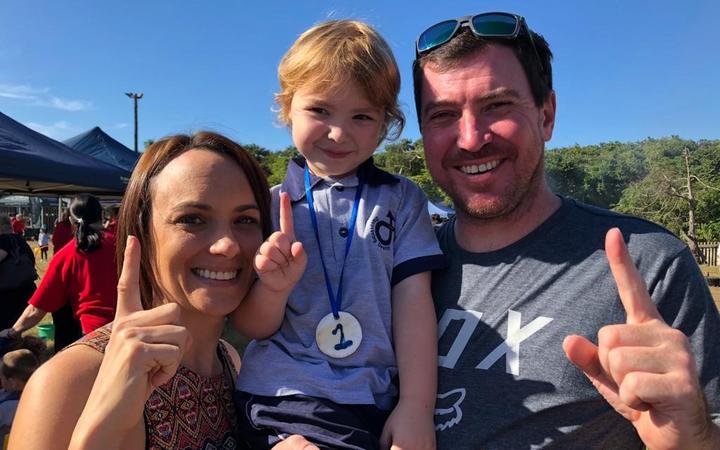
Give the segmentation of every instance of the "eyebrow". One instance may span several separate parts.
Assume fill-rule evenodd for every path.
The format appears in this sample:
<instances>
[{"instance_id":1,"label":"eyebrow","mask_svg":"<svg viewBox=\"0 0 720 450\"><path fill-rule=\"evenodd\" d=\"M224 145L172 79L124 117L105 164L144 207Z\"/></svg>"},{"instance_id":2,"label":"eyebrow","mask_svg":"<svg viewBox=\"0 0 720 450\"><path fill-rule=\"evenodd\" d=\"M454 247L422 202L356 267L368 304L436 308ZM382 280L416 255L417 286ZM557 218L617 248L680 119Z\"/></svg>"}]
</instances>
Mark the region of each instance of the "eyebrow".
<instances>
[{"instance_id":1,"label":"eyebrow","mask_svg":"<svg viewBox=\"0 0 720 450\"><path fill-rule=\"evenodd\" d=\"M211 211L213 208L209 204L193 201L187 201L179 203L171 208L174 211L181 210L187 208L196 209L204 211ZM242 212L250 210L259 210L259 207L255 204L245 204L236 206L234 209L235 212Z\"/></svg>"}]
</instances>

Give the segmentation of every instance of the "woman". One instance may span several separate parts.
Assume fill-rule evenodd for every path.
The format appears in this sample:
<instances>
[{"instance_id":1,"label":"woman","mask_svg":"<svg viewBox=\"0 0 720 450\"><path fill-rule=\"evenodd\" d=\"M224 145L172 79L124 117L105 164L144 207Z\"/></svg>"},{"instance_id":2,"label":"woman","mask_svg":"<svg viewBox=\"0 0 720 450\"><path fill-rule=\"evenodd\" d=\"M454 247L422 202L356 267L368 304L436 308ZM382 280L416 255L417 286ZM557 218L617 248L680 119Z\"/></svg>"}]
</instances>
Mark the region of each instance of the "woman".
<instances>
[{"instance_id":1,"label":"woman","mask_svg":"<svg viewBox=\"0 0 720 450\"><path fill-rule=\"evenodd\" d=\"M13 232L9 216L2 214L0 218L0 330L10 327L22 313L26 306L28 300L35 291L35 283L36 273L34 272L35 258L33 252L25 240L19 235ZM26 275L20 274L22 270Z\"/></svg>"},{"instance_id":2,"label":"woman","mask_svg":"<svg viewBox=\"0 0 720 450\"><path fill-rule=\"evenodd\" d=\"M19 334L33 327L49 312L55 313L68 303L71 307L74 315L79 319L83 335L113 320L117 298L117 267L115 261L115 241L113 236L105 236L102 230L102 208L98 198L88 194L78 194L72 200L70 206L70 215L76 224L75 245L67 245L54 255L38 287L21 316L12 327L14 333ZM79 337L74 330L63 329L61 324L56 324L57 337L56 342L56 352Z\"/></svg>"},{"instance_id":3,"label":"woman","mask_svg":"<svg viewBox=\"0 0 720 450\"><path fill-rule=\"evenodd\" d=\"M121 208L118 231L118 262L122 267L115 320L54 357L35 374L24 391L11 434L10 448L238 448L241 443L232 399L235 375L240 363L238 353L220 338L226 316L238 306L254 282L253 258L263 239L271 233L270 201L267 183L259 166L240 146L215 133L201 132L191 136L175 136L154 143L144 153L133 172ZM298 436L281 443L277 448L314 448Z\"/></svg>"}]
</instances>

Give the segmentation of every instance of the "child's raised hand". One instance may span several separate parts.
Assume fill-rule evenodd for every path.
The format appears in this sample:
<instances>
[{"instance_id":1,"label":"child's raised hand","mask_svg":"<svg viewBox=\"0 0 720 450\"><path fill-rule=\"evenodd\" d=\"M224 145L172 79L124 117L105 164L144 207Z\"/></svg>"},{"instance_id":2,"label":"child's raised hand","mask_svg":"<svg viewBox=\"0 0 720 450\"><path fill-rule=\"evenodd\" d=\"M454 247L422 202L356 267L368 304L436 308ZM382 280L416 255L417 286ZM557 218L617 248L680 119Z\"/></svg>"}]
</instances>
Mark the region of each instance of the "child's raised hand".
<instances>
[{"instance_id":1,"label":"child's raised hand","mask_svg":"<svg viewBox=\"0 0 720 450\"><path fill-rule=\"evenodd\" d=\"M255 256L254 263L255 269L260 279L267 289L278 292L291 290L303 275L307 261L307 257L301 242L295 241L293 218L289 195L285 193L280 193L280 231L274 232L260 247Z\"/></svg>"}]
</instances>

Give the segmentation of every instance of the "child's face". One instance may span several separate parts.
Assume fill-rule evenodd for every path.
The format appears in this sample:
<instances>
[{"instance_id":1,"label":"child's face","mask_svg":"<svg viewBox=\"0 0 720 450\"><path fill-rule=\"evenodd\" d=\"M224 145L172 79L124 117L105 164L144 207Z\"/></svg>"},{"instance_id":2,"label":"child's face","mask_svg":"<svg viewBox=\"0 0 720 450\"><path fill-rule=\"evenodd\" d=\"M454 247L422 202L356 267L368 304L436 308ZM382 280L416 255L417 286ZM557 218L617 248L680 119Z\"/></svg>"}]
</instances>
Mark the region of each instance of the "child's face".
<instances>
[{"instance_id":1,"label":"child's face","mask_svg":"<svg viewBox=\"0 0 720 450\"><path fill-rule=\"evenodd\" d=\"M354 173L359 165L369 158L377 146L384 119L384 111L371 103L355 83L345 83L330 92L312 92L305 89L298 90L293 97L290 110L290 118L293 142L300 152L306 159L312 172L318 176L326 177L330 176L338 178Z\"/></svg>"},{"instance_id":2,"label":"child's face","mask_svg":"<svg viewBox=\"0 0 720 450\"><path fill-rule=\"evenodd\" d=\"M5 390L9 392L13 392L22 390L22 385L19 385L20 381L13 378L9 378L4 376L5 375L0 374L0 386Z\"/></svg>"}]
</instances>

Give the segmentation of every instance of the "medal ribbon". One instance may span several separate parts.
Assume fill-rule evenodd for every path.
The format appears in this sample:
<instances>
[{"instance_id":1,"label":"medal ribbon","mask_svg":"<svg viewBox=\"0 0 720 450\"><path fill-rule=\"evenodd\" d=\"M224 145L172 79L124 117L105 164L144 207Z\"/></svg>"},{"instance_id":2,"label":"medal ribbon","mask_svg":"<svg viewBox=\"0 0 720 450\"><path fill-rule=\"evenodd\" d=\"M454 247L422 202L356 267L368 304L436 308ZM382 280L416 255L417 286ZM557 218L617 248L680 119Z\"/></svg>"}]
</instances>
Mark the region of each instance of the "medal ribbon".
<instances>
[{"instance_id":1,"label":"medal ribbon","mask_svg":"<svg viewBox=\"0 0 720 450\"><path fill-rule=\"evenodd\" d=\"M339 319L339 313L342 303L342 285L346 259L348 254L355 231L356 223L360 200L364 184L359 178L351 216L348 228L348 236L346 241L345 252L338 285L337 293L334 293L332 288L324 259L319 233L319 229L317 220L311 183L311 175L306 161L304 172L304 181L306 196L309 207L309 211L315 235L319 249L320 257L324 275L332 312L335 319Z\"/></svg>"}]
</instances>

